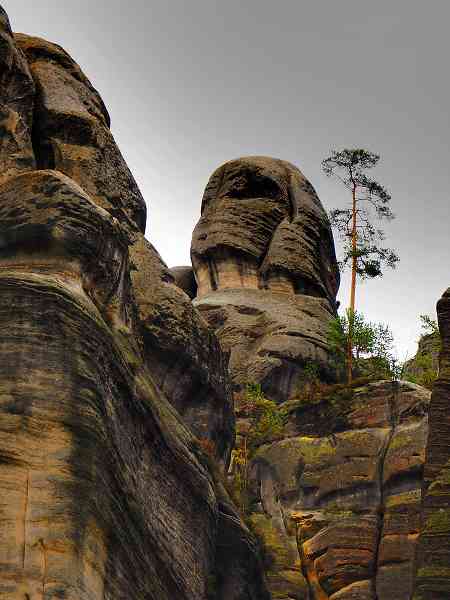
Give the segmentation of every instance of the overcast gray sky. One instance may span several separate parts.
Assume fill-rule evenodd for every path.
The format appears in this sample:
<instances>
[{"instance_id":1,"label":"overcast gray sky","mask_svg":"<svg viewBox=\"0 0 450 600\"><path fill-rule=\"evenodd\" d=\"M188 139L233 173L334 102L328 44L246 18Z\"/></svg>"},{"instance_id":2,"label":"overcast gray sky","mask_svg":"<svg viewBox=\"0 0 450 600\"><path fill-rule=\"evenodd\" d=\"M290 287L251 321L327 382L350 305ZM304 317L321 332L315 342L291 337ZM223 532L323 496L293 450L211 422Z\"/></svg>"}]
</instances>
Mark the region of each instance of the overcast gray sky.
<instances>
[{"instance_id":1,"label":"overcast gray sky","mask_svg":"<svg viewBox=\"0 0 450 600\"><path fill-rule=\"evenodd\" d=\"M448 264L450 252L448 197L450 186L449 110L450 4L449 0L240 0L132 0L123 3L116 0L2 0L14 30L40 36L62 45L77 61L103 97L112 117L112 130L149 206L147 234L169 265L188 264L191 233L198 218L203 190L212 171L226 160L247 154L264 154L286 159L297 165L312 182L327 210L346 202L345 191L321 173L320 164L331 148L363 146L382 155L382 161L375 174L390 189L397 219L386 227L389 245L397 249L401 259L400 266L380 279L361 285L357 292L357 306L372 320L389 323L395 335L400 357L415 352L419 313L434 314L435 303L450 281ZM347 304L349 279L343 277L340 299Z\"/></svg>"}]
</instances>

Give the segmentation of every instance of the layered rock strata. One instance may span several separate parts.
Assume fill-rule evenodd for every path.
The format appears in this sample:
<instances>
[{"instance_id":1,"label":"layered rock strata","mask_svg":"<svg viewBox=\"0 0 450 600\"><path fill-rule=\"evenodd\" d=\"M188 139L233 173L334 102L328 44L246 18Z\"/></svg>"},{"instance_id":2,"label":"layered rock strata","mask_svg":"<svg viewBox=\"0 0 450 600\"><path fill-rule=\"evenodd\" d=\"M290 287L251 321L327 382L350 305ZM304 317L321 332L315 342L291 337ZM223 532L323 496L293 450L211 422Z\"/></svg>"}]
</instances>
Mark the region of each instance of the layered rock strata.
<instances>
[{"instance_id":1,"label":"layered rock strata","mask_svg":"<svg viewBox=\"0 0 450 600\"><path fill-rule=\"evenodd\" d=\"M349 389L338 389L319 399L307 398L290 402L284 407L289 416L283 439L260 447L251 460L249 481L251 490L250 520L265 542L266 550L272 558L268 572L270 587L275 597L290 600L409 600L412 591L414 554L419 528L422 475L427 433L427 412L430 392L412 383L383 381ZM239 420L239 436L246 437L248 429L244 421Z\"/></svg>"},{"instance_id":2,"label":"layered rock strata","mask_svg":"<svg viewBox=\"0 0 450 600\"><path fill-rule=\"evenodd\" d=\"M32 121L35 93L35 86L31 76L28 64L21 50L15 44L8 17L0 6L0 180L12 175L33 169L35 165L34 155L32 145Z\"/></svg>"},{"instance_id":3,"label":"layered rock strata","mask_svg":"<svg viewBox=\"0 0 450 600\"><path fill-rule=\"evenodd\" d=\"M131 285L137 309L136 317L146 361L156 382L198 436L209 438L217 447L217 457L224 462L228 461L233 439L233 418L227 371L216 338L211 335L207 324L176 285L173 278L158 253L142 234L145 228L146 205L109 129L110 119L101 97L73 59L59 46L38 38L15 34L15 47L10 36L15 55L22 57L24 70L29 74L31 89L36 91L29 102L32 109L29 115L29 137L33 139L33 147L37 168L55 169L77 182L95 203L106 210L119 221L128 238L130 261Z\"/></svg>"},{"instance_id":4,"label":"layered rock strata","mask_svg":"<svg viewBox=\"0 0 450 600\"><path fill-rule=\"evenodd\" d=\"M450 290L447 290L438 303L437 307L441 344L439 364L439 376L433 387L430 409L430 428L427 446L424 476L423 502L421 520L421 530L417 555L417 567L414 600L436 600L450 597L450 419L449 410L450 388Z\"/></svg>"},{"instance_id":5,"label":"layered rock strata","mask_svg":"<svg viewBox=\"0 0 450 600\"><path fill-rule=\"evenodd\" d=\"M191 253L197 288L196 306L216 332L225 351L230 352L230 371L235 388L241 388L247 383L261 383L266 394L278 401L286 400L298 391L305 362L315 360L324 377L332 378L326 338L327 323L334 316L339 278L330 224L314 189L298 169L285 161L263 157L247 157L226 163L214 172L206 188L202 204L202 214L193 234Z\"/></svg>"},{"instance_id":6,"label":"layered rock strata","mask_svg":"<svg viewBox=\"0 0 450 600\"><path fill-rule=\"evenodd\" d=\"M3 8L0 12L1 110L16 127L5 127L0 148L0 381L0 538L0 598L11 600L42 598L184 600L269 600L254 540L225 492L219 470L202 449L206 449L226 466L235 434L226 366L217 339L180 289L152 246L143 237L146 206L110 134L108 117L101 98L73 60L58 45L21 35L13 36Z\"/></svg>"}]
</instances>

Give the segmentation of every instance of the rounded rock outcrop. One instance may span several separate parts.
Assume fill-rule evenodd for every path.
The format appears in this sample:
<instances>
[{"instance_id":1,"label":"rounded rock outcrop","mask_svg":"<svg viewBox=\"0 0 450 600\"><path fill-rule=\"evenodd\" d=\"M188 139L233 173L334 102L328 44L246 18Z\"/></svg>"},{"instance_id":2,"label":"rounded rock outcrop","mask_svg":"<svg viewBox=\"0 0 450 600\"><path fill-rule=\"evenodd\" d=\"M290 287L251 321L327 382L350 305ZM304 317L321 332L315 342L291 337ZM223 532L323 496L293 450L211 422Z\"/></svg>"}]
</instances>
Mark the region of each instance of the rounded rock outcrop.
<instances>
[{"instance_id":1,"label":"rounded rock outcrop","mask_svg":"<svg viewBox=\"0 0 450 600\"><path fill-rule=\"evenodd\" d=\"M226 162L213 173L204 193L200 219L193 233L191 255L197 286L197 296L194 302L217 334L225 351L230 353L230 372L235 388L241 388L248 383L260 383L267 395L281 402L298 392L306 362L314 362L325 379L333 379L333 370L330 364L327 340L328 321L335 316L339 274L329 220L312 185L294 165L282 160L258 156L252 156Z\"/></svg>"}]
</instances>

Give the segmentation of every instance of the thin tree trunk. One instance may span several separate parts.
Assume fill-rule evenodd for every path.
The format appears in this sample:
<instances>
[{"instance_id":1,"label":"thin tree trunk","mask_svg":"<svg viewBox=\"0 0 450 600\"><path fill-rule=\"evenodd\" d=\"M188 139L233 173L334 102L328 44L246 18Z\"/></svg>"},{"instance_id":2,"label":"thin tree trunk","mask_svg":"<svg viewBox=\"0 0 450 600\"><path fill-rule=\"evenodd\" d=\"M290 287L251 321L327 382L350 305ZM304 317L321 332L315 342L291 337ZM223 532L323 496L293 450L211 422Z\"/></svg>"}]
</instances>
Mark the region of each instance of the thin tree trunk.
<instances>
[{"instance_id":1,"label":"thin tree trunk","mask_svg":"<svg viewBox=\"0 0 450 600\"><path fill-rule=\"evenodd\" d=\"M357 246L357 222L356 199L356 185L353 181L352 196L352 267L351 286L349 320L348 355L347 367L348 383L351 384L352 380L353 347L353 329L355 309L356 270L357 264L357 258L356 254Z\"/></svg>"}]
</instances>

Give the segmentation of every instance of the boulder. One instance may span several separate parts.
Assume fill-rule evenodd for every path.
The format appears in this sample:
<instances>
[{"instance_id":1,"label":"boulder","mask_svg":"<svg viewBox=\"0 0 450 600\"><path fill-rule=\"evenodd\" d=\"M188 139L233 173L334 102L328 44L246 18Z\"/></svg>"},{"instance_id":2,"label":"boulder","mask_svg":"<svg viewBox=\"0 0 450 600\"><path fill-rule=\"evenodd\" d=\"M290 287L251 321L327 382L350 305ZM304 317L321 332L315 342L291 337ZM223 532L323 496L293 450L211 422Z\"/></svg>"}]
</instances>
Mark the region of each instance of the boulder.
<instances>
[{"instance_id":1,"label":"boulder","mask_svg":"<svg viewBox=\"0 0 450 600\"><path fill-rule=\"evenodd\" d=\"M202 200L201 217L193 233L191 255L198 286L198 298L202 297L211 291L235 288L266 289L325 298L334 306L339 280L332 235L327 216L313 187L296 167L285 161L267 157L253 156L230 161L218 168L210 178Z\"/></svg>"},{"instance_id":2,"label":"boulder","mask_svg":"<svg viewBox=\"0 0 450 600\"><path fill-rule=\"evenodd\" d=\"M328 322L335 314L339 276L329 221L313 187L296 167L285 161L259 156L242 158L225 163L211 176L203 197L201 217L193 233L191 254L197 286L197 296L194 303L216 332L225 351L230 352L230 372L235 389L241 389L247 383L260 383L268 396L282 403L300 390L305 363L314 361L325 379L333 379L326 338Z\"/></svg>"},{"instance_id":3,"label":"boulder","mask_svg":"<svg viewBox=\"0 0 450 600\"><path fill-rule=\"evenodd\" d=\"M64 173L80 184L93 200L108 211L131 230L137 229L144 232L146 221L146 206L135 181L115 143L109 127L110 119L101 97L73 59L60 46L38 38L16 33L15 40L17 45L25 55L36 87L34 130L34 147L38 169L55 169Z\"/></svg>"}]
</instances>

